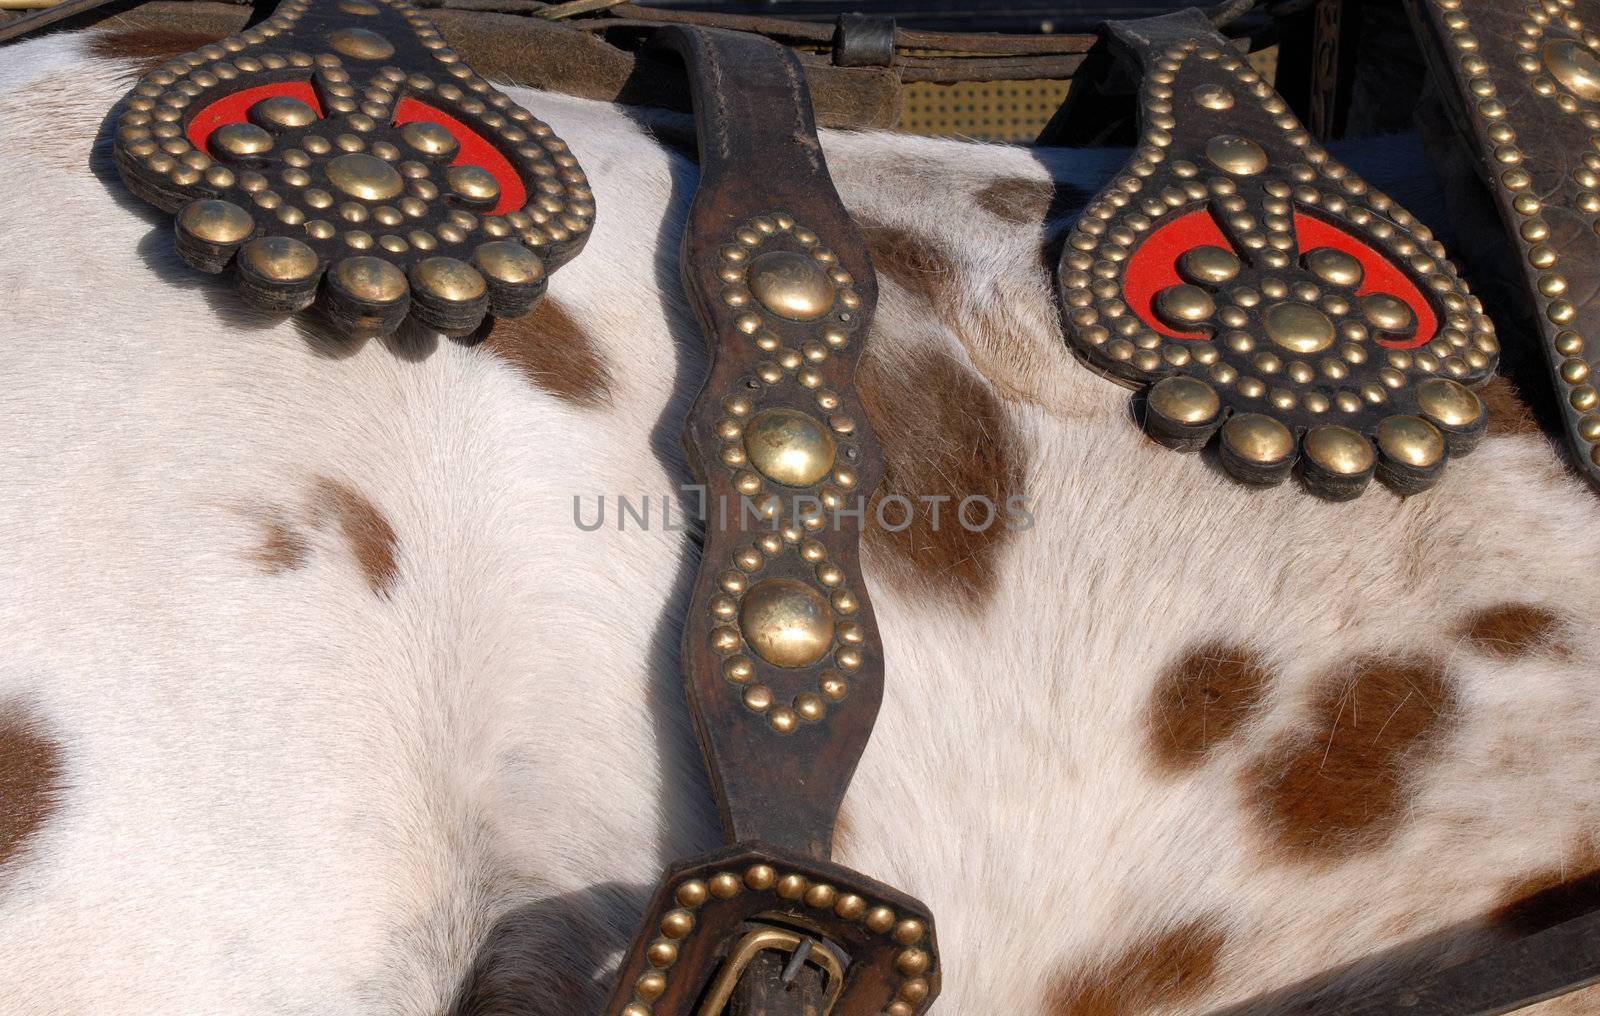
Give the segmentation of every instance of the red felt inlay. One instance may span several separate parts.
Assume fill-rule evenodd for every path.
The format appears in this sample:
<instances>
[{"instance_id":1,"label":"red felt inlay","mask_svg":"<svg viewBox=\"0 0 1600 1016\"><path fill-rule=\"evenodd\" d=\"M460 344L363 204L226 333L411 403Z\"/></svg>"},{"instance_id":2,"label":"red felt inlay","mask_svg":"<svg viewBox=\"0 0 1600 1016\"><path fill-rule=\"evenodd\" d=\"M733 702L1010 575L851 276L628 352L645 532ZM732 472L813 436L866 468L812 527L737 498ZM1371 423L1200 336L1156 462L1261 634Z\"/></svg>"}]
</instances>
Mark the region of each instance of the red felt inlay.
<instances>
[{"instance_id":1,"label":"red felt inlay","mask_svg":"<svg viewBox=\"0 0 1600 1016\"><path fill-rule=\"evenodd\" d=\"M292 81L258 86L229 94L211 103L199 111L190 122L186 133L191 144L202 151L208 151L206 144L213 131L227 124L247 122L247 110L257 102L269 98L282 96L297 99L308 104L322 118L323 112L312 85L304 81Z\"/></svg>"},{"instance_id":2,"label":"red felt inlay","mask_svg":"<svg viewBox=\"0 0 1600 1016\"><path fill-rule=\"evenodd\" d=\"M1384 293L1400 299L1410 307L1417 319L1417 329L1409 339L1379 339L1376 343L1387 348L1408 349L1423 346L1434 337L1438 327L1438 319L1427 299L1413 281L1388 258L1340 227L1308 214L1296 210L1294 222L1302 254L1319 248L1332 247L1355 257L1362 265L1365 277L1356 295L1362 296L1372 293Z\"/></svg>"},{"instance_id":3,"label":"red felt inlay","mask_svg":"<svg viewBox=\"0 0 1600 1016\"><path fill-rule=\"evenodd\" d=\"M1132 312L1145 324L1166 337L1184 340L1209 339L1207 333L1178 331L1164 324L1153 312L1153 298L1163 289L1182 282L1175 265L1180 255L1198 246L1216 246L1231 250L1232 246L1208 210L1203 208L1187 212L1159 227L1131 256L1124 274L1123 297ZM1427 344L1438 330L1438 318L1425 296L1411 278L1386 256L1338 226L1297 210L1293 217L1300 253L1330 246L1353 256L1361 263L1365 277L1356 295L1382 292L1405 302L1417 317L1417 331L1407 340L1376 340L1386 348L1411 349Z\"/></svg>"},{"instance_id":4,"label":"red felt inlay","mask_svg":"<svg viewBox=\"0 0 1600 1016\"><path fill-rule=\"evenodd\" d=\"M521 179L507 158L495 147L466 124L431 106L411 97L405 97L398 105L394 119L396 125L419 121L431 121L441 124L458 142L459 150L451 165L474 165L489 172L496 180L500 189L500 198L489 214L498 216L524 207L527 195Z\"/></svg>"},{"instance_id":5,"label":"red felt inlay","mask_svg":"<svg viewBox=\"0 0 1600 1016\"><path fill-rule=\"evenodd\" d=\"M1124 300L1139 319L1161 334L1171 338L1196 340L1210 338L1207 333L1178 331L1167 326L1153 313L1152 300L1160 290L1182 282L1176 268L1177 259L1188 250L1202 246L1233 248L1207 209L1202 208L1184 214L1155 230L1130 258L1124 276Z\"/></svg>"}]
</instances>

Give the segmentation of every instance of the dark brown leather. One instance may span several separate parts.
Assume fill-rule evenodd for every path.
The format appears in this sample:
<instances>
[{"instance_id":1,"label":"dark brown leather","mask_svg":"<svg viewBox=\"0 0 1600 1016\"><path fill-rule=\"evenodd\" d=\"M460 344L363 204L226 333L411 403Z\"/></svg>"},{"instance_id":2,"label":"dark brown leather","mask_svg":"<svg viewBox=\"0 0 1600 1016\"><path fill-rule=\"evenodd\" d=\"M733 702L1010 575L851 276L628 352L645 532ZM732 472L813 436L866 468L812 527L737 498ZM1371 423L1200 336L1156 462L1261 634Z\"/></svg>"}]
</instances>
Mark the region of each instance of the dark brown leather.
<instances>
[{"instance_id":1,"label":"dark brown leather","mask_svg":"<svg viewBox=\"0 0 1600 1016\"><path fill-rule=\"evenodd\" d=\"M827 861L837 809L872 728L882 694L881 647L857 559L862 514L833 513L822 506L864 508L882 472L879 450L853 387L857 359L867 338L877 290L864 242L833 187L815 130L804 74L791 51L754 35L675 26L661 31L657 42L683 59L690 72L700 148L700 175L679 258L685 289L711 347L711 372L685 423L688 463L707 491L706 540L684 630L682 659L686 691L731 848L667 873L648 912L608 1012L616 1016L689 1016L722 964L752 926L789 928L846 953L848 974L836 979L838 1016L914 1016L937 996L940 977L931 918L917 901ZM772 963L747 968L729 1012L760 1010L766 1016L823 1011L819 978L792 992L771 984ZM694 930L674 937L673 914L692 916Z\"/></svg>"},{"instance_id":2,"label":"dark brown leather","mask_svg":"<svg viewBox=\"0 0 1600 1016\"><path fill-rule=\"evenodd\" d=\"M1588 0L1559 7L1554 18L1541 5L1492 0L1411 0L1409 6L1423 47L1457 129L1476 156L1479 173L1491 191L1519 260L1522 279L1536 312L1539 342L1575 469L1600 490L1600 397L1593 374L1600 368L1600 218L1600 94L1591 75L1600 73L1600 56L1584 39L1600 28L1600 4Z\"/></svg>"}]
</instances>

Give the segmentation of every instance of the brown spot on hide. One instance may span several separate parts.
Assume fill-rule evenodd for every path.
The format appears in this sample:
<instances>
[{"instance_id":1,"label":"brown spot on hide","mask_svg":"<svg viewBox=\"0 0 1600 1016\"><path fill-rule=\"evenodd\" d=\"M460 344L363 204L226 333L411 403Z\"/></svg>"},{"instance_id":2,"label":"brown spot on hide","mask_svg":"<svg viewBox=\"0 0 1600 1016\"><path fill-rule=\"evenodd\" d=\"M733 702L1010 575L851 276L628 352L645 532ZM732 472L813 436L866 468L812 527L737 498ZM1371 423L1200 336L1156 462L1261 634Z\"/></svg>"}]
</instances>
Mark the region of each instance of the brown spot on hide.
<instances>
[{"instance_id":1,"label":"brown spot on hide","mask_svg":"<svg viewBox=\"0 0 1600 1016\"><path fill-rule=\"evenodd\" d=\"M1007 178L989 183L977 192L975 199L979 207L1002 220L1020 225L1036 226L1066 217L1084 206L1087 200L1086 192L1063 182L1022 178Z\"/></svg>"},{"instance_id":2,"label":"brown spot on hide","mask_svg":"<svg viewBox=\"0 0 1600 1016\"><path fill-rule=\"evenodd\" d=\"M1469 616L1460 627L1460 635L1478 652L1504 660L1515 659L1537 649L1552 646L1552 636L1560 624L1558 616L1545 608L1524 604L1507 603L1483 609Z\"/></svg>"},{"instance_id":3,"label":"brown spot on hide","mask_svg":"<svg viewBox=\"0 0 1600 1016\"><path fill-rule=\"evenodd\" d=\"M1367 657L1322 677L1308 728L1285 735L1246 773L1248 798L1255 801L1280 850L1291 859L1308 862L1334 860L1377 844L1398 827L1418 776L1454 723L1456 703L1452 686L1438 662L1431 659L1389 660Z\"/></svg>"},{"instance_id":4,"label":"brown spot on hide","mask_svg":"<svg viewBox=\"0 0 1600 1016\"><path fill-rule=\"evenodd\" d=\"M1491 921L1503 930L1518 936L1533 934L1600 908L1600 849L1586 843L1567 863L1547 870L1534 872L1515 881L1502 895L1502 902L1491 915Z\"/></svg>"},{"instance_id":5,"label":"brown spot on hide","mask_svg":"<svg viewBox=\"0 0 1600 1016\"><path fill-rule=\"evenodd\" d=\"M147 73L165 62L211 43L217 42L219 37L209 33L154 26L124 28L93 33L89 36L87 48L90 54L105 59L130 61L141 73Z\"/></svg>"},{"instance_id":6,"label":"brown spot on hide","mask_svg":"<svg viewBox=\"0 0 1600 1016\"><path fill-rule=\"evenodd\" d=\"M857 385L865 411L881 445L885 474L868 509L864 535L867 546L884 561L898 565L902 576L974 605L987 597L994 586L993 557L1012 535L1006 524L1021 521L1012 500L1023 496L1024 464L1018 437L997 399L970 369L945 350L896 348L870 342L859 363ZM966 526L961 521L961 505L970 498L965 510ZM994 508L992 520L983 499Z\"/></svg>"},{"instance_id":7,"label":"brown spot on hide","mask_svg":"<svg viewBox=\"0 0 1600 1016\"><path fill-rule=\"evenodd\" d=\"M500 918L485 934L445 1016L568 1016L600 1012L608 985L599 979L607 964L603 949L622 946L585 906L575 906L558 898L516 909Z\"/></svg>"},{"instance_id":8,"label":"brown spot on hide","mask_svg":"<svg viewBox=\"0 0 1600 1016\"><path fill-rule=\"evenodd\" d=\"M1214 980L1219 955L1227 938L1218 920L1201 918L1160 934L1142 938L1129 945L1120 955L1058 977L1046 1000L1046 1016L1134 1016L1155 1008L1171 1006L1196 997Z\"/></svg>"},{"instance_id":9,"label":"brown spot on hide","mask_svg":"<svg viewBox=\"0 0 1600 1016\"><path fill-rule=\"evenodd\" d=\"M1476 391L1488 411L1487 432L1488 436L1516 435L1540 432L1540 428L1536 417L1511 381L1502 376L1494 375Z\"/></svg>"},{"instance_id":10,"label":"brown spot on hide","mask_svg":"<svg viewBox=\"0 0 1600 1016\"><path fill-rule=\"evenodd\" d=\"M510 320L496 319L489 334L479 347L502 358L535 385L568 403L582 407L593 407L606 403L610 398L612 375L594 340L555 299L545 297L526 317Z\"/></svg>"},{"instance_id":11,"label":"brown spot on hide","mask_svg":"<svg viewBox=\"0 0 1600 1016\"><path fill-rule=\"evenodd\" d=\"M345 484L326 478L318 478L315 494L315 504L320 515L336 524L373 592L382 595L387 594L398 577L397 540L392 526L372 502Z\"/></svg>"},{"instance_id":12,"label":"brown spot on hide","mask_svg":"<svg viewBox=\"0 0 1600 1016\"><path fill-rule=\"evenodd\" d=\"M19 705L0 706L0 869L19 857L55 810L63 782L62 759L58 745L43 734Z\"/></svg>"},{"instance_id":13,"label":"brown spot on hide","mask_svg":"<svg viewBox=\"0 0 1600 1016\"><path fill-rule=\"evenodd\" d=\"M310 549L309 541L303 532L281 516L274 515L261 520L262 534L260 544L251 550L247 556L261 566L262 570L270 574L278 574L299 568L304 564Z\"/></svg>"},{"instance_id":14,"label":"brown spot on hide","mask_svg":"<svg viewBox=\"0 0 1600 1016\"><path fill-rule=\"evenodd\" d=\"M867 242L871 260L877 273L890 279L914 295L921 296L940 308L957 294L957 270L955 264L943 254L936 243L895 227L862 223L862 230Z\"/></svg>"},{"instance_id":15,"label":"brown spot on hide","mask_svg":"<svg viewBox=\"0 0 1600 1016\"><path fill-rule=\"evenodd\" d=\"M1209 752L1228 738L1256 712L1274 676L1253 652L1236 645L1219 641L1196 647L1168 665L1157 678L1150 710L1151 737L1157 760L1168 769L1180 769L1200 764Z\"/></svg>"}]
</instances>

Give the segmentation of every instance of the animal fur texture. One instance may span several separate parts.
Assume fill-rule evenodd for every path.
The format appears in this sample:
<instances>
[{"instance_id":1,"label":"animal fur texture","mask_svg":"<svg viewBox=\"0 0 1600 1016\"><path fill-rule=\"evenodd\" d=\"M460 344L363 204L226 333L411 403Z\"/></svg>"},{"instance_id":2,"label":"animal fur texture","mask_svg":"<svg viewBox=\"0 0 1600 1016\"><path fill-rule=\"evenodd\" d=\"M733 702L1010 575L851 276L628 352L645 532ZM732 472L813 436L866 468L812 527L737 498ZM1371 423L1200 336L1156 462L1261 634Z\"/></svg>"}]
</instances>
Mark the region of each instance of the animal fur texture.
<instances>
[{"instance_id":1,"label":"animal fur texture","mask_svg":"<svg viewBox=\"0 0 1600 1016\"><path fill-rule=\"evenodd\" d=\"M676 252L696 177L683 118L510 89L566 139L591 179L600 212L586 252L555 276L542 310L473 346L409 328L387 341L346 342L308 318L277 319L242 308L226 280L191 272L172 252L170 219L129 196L110 167L107 113L140 72L110 38L78 32L6 47L0 66L0 876L0 1012L13 1016L172 1014L307 1016L563 1016L596 1014L647 895L665 864L720 843L714 810L680 689L676 647L696 553L691 533L574 525L573 497L668 495L688 479L677 436L706 359L677 277ZM837 858L925 900L937 916L945 973L942 1016L1276 1013L1433 968L1557 919L1592 887L1600 828L1600 508L1503 388L1491 388L1495 431L1430 492L1404 500L1377 485L1354 503L1324 504L1296 487L1241 489L1210 458L1157 448L1132 423L1127 392L1081 367L1064 346L1044 251L1123 153L1038 151L871 133L824 133L822 144L845 201L869 235L883 294L860 386L888 458L888 488L909 496L1026 495L1037 524L1025 531L872 533L863 562L888 661L883 712L844 806ZM1449 238L1451 227L1415 142L1394 138L1341 154ZM1548 1003L1544 1013L1600 1013L1593 995Z\"/></svg>"}]
</instances>

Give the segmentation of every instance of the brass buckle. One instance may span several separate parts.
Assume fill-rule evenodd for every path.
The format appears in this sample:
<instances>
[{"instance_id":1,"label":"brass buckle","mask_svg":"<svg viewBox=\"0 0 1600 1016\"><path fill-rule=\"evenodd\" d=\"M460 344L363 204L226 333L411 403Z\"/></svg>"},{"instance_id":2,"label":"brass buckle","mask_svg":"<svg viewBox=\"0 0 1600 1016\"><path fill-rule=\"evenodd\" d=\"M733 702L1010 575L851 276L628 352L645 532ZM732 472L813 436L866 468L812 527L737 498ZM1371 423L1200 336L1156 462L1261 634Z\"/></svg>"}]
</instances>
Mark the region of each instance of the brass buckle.
<instances>
[{"instance_id":1,"label":"brass buckle","mask_svg":"<svg viewBox=\"0 0 1600 1016\"><path fill-rule=\"evenodd\" d=\"M763 951L780 951L789 953L791 958L782 975L784 983L791 983L805 963L812 962L829 975L820 1016L828 1016L843 988L844 978L843 964L830 946L811 937L779 927L766 927L751 931L740 940L731 952L695 1016L722 1016L741 977L756 956Z\"/></svg>"}]
</instances>

